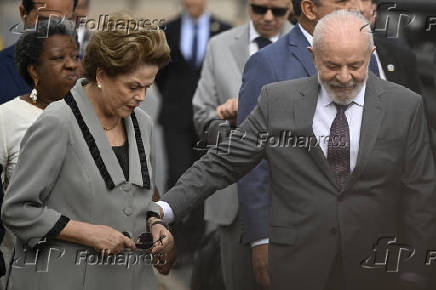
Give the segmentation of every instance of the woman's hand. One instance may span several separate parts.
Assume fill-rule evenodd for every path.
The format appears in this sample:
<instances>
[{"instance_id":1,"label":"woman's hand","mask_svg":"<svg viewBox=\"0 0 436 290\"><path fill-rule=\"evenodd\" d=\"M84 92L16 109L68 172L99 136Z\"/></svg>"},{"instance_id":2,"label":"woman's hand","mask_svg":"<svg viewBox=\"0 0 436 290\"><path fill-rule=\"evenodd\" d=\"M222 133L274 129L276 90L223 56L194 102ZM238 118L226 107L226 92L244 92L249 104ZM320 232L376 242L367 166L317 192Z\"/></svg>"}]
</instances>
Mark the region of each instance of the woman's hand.
<instances>
[{"instance_id":1,"label":"woman's hand","mask_svg":"<svg viewBox=\"0 0 436 290\"><path fill-rule=\"evenodd\" d=\"M171 266L174 262L176 257L176 253L174 243L174 239L171 233L163 224L157 224L151 225L159 219L151 218L149 222L149 227L153 237L153 241L157 241L159 242L154 243L152 250L152 253L156 259L154 264L159 273L164 274L164 275L168 274ZM166 238L160 238L164 236Z\"/></svg>"},{"instance_id":2,"label":"woman's hand","mask_svg":"<svg viewBox=\"0 0 436 290\"><path fill-rule=\"evenodd\" d=\"M98 251L102 251L106 254L117 254L125 250L125 248L136 249L133 241L129 238L125 236L120 232L108 226L102 225L95 225L77 221L70 220L62 231L58 237L58 239L77 243L92 247Z\"/></svg>"}]
</instances>

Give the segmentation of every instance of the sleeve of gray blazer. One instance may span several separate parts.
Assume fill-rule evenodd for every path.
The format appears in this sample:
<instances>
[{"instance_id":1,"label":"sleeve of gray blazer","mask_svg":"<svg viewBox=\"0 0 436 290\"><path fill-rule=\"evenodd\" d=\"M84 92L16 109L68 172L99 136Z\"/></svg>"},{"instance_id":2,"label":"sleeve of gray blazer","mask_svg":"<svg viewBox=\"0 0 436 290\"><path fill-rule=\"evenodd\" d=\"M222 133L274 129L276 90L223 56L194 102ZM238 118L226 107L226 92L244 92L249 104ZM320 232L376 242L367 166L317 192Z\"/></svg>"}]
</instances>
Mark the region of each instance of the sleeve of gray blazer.
<instances>
[{"instance_id":1,"label":"sleeve of gray blazer","mask_svg":"<svg viewBox=\"0 0 436 290\"><path fill-rule=\"evenodd\" d=\"M60 218L61 213L47 207L44 202L49 196L52 188L57 178L64 160L68 144L68 138L69 130L66 125L66 120L55 115L53 111L46 111L40 117L27 131L22 140L19 158L16 168L6 192L2 209L2 219L5 225L20 239L32 247L45 236Z\"/></svg>"},{"instance_id":2,"label":"sleeve of gray blazer","mask_svg":"<svg viewBox=\"0 0 436 290\"><path fill-rule=\"evenodd\" d=\"M223 140L217 147L212 149L189 169L182 176L174 187L164 196L163 200L169 203L169 204L178 220L194 207L216 191L234 183L241 178L255 166L261 159L265 157L265 146L264 142L259 142L258 135L263 132L267 132L268 128L268 86L262 90L261 96L256 107L245 121L241 125L238 129L233 130L229 137Z\"/></svg>"},{"instance_id":3,"label":"sleeve of gray blazer","mask_svg":"<svg viewBox=\"0 0 436 290\"><path fill-rule=\"evenodd\" d=\"M195 128L199 136L203 136L204 131L208 129L206 126L213 120L218 118L216 112L216 108L219 104L215 83L214 68L214 52L215 42L212 38L208 45L208 46L198 86L193 98L193 119Z\"/></svg>"}]
</instances>

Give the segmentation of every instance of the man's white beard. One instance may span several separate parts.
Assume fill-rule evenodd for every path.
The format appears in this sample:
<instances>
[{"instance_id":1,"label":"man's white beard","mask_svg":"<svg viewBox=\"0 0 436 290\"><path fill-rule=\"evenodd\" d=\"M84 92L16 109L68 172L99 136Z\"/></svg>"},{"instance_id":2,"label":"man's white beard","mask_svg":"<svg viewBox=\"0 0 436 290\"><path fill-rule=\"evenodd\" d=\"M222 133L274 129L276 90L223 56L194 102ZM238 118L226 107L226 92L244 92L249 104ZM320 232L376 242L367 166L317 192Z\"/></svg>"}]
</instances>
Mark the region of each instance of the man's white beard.
<instances>
[{"instance_id":1,"label":"man's white beard","mask_svg":"<svg viewBox=\"0 0 436 290\"><path fill-rule=\"evenodd\" d=\"M368 71L364 80L365 81L357 83L353 80L344 85L339 83L336 81L332 81L326 82L324 81L318 76L319 83L323 86L327 93L330 98L336 103L340 105L347 105L349 104L355 99L366 82L368 77ZM337 94L331 86L353 88L349 94L341 96Z\"/></svg>"}]
</instances>

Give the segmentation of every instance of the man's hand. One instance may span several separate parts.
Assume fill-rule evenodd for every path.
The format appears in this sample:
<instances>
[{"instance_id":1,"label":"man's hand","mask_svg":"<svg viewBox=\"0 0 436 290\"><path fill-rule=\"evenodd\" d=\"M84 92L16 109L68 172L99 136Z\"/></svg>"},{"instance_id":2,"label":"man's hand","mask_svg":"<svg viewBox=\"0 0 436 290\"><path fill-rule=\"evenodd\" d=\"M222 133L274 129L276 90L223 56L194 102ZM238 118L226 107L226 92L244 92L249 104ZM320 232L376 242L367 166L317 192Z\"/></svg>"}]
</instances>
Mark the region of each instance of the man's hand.
<instances>
[{"instance_id":1,"label":"man's hand","mask_svg":"<svg viewBox=\"0 0 436 290\"><path fill-rule=\"evenodd\" d=\"M217 116L221 119L226 120L233 122L237 121L236 120L238 109L238 99L236 98L235 98L227 100L224 104L218 106L216 109Z\"/></svg>"},{"instance_id":2,"label":"man's hand","mask_svg":"<svg viewBox=\"0 0 436 290\"><path fill-rule=\"evenodd\" d=\"M270 290L270 280L268 268L268 244L263 244L253 247L252 248L252 263L255 279L258 285L262 287L263 290Z\"/></svg>"}]
</instances>

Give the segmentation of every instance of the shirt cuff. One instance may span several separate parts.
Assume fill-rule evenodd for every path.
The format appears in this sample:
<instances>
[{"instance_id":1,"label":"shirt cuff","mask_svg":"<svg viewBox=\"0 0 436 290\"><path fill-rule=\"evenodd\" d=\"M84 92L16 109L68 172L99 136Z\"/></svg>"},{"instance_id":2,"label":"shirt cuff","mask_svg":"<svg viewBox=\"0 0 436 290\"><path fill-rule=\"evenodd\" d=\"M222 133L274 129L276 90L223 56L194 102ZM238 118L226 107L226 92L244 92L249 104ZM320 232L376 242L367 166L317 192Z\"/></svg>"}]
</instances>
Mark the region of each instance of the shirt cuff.
<instances>
[{"instance_id":1,"label":"shirt cuff","mask_svg":"<svg viewBox=\"0 0 436 290\"><path fill-rule=\"evenodd\" d=\"M269 244L269 238L264 238L266 239L257 240L259 241L251 242L250 244L252 248L260 245Z\"/></svg>"},{"instance_id":2,"label":"shirt cuff","mask_svg":"<svg viewBox=\"0 0 436 290\"><path fill-rule=\"evenodd\" d=\"M163 201L157 201L156 204L160 206L162 209L164 214L162 218L162 220L168 224L170 224L174 222L175 218L174 212L173 211L167 202Z\"/></svg>"}]
</instances>

